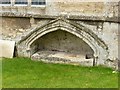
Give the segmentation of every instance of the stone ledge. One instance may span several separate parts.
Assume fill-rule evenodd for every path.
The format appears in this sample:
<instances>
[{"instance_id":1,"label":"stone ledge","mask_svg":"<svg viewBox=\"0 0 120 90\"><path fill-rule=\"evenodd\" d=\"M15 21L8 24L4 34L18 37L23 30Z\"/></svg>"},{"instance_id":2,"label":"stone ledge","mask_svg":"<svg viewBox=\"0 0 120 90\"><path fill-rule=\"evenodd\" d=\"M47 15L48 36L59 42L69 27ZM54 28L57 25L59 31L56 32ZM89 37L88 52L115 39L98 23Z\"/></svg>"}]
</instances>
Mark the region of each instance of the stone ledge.
<instances>
[{"instance_id":1,"label":"stone ledge","mask_svg":"<svg viewBox=\"0 0 120 90\"><path fill-rule=\"evenodd\" d=\"M62 16L55 15L57 16L53 15L48 15L34 14L35 15L31 14L27 14L19 13L3 12L0 12L2 15L2 17L20 17L33 18L31 17L36 18L49 19L55 19L59 17L63 17L70 20L76 20L89 21L99 21L108 22L112 22L119 23L120 21L120 17L109 17L99 16L101 17L97 16L86 16L72 15L67 16L69 15L60 15Z\"/></svg>"},{"instance_id":2,"label":"stone ledge","mask_svg":"<svg viewBox=\"0 0 120 90\"><path fill-rule=\"evenodd\" d=\"M66 64L79 65L89 66L93 66L93 58L89 59L85 59L85 56L84 56L80 54L73 54L72 52L72 54L68 52L53 51L40 51L36 53L31 56L31 58L32 60L41 61L49 63L62 63Z\"/></svg>"}]
</instances>

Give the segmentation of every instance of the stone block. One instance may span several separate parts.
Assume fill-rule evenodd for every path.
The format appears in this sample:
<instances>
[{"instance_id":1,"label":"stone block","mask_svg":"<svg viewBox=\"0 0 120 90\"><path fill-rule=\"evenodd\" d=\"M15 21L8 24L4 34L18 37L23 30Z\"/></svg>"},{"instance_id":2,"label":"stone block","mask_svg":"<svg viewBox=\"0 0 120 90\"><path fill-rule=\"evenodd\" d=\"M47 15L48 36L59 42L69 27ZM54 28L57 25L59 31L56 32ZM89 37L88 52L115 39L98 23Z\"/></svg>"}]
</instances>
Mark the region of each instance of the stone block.
<instances>
[{"instance_id":1,"label":"stone block","mask_svg":"<svg viewBox=\"0 0 120 90\"><path fill-rule=\"evenodd\" d=\"M13 58L15 45L15 41L1 40L0 41L0 57L11 58Z\"/></svg>"}]
</instances>

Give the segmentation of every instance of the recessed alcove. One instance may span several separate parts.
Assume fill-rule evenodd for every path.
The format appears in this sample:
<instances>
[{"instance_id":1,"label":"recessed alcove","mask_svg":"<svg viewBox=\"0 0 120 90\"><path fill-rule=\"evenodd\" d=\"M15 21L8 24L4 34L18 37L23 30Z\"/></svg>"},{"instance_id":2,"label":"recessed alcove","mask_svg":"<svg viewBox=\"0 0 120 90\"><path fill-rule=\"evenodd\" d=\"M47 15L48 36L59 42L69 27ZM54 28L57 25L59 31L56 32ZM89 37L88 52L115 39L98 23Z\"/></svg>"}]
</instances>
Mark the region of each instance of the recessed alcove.
<instances>
[{"instance_id":1,"label":"recessed alcove","mask_svg":"<svg viewBox=\"0 0 120 90\"><path fill-rule=\"evenodd\" d=\"M35 41L33 43L31 46L31 50L32 56L30 57L34 60L43 60L48 62L61 63L65 63L82 64L93 65L93 53L94 53L90 46L81 39L74 35L66 31L60 30L56 30L58 31L54 31L46 34L41 37Z\"/></svg>"}]
</instances>

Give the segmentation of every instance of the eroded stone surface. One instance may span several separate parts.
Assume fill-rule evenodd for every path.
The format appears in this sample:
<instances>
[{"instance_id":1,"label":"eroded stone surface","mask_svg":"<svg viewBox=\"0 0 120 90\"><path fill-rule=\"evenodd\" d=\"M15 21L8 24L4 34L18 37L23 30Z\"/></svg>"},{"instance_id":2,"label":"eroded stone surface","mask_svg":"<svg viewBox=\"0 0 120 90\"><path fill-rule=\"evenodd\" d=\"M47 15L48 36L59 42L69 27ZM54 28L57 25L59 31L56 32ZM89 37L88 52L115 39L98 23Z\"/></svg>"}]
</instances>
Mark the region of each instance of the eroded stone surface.
<instances>
[{"instance_id":1,"label":"eroded stone surface","mask_svg":"<svg viewBox=\"0 0 120 90\"><path fill-rule=\"evenodd\" d=\"M1 47L0 52L0 57L13 58L15 45L15 41L10 41L4 40L0 40L0 49Z\"/></svg>"},{"instance_id":2,"label":"eroded stone surface","mask_svg":"<svg viewBox=\"0 0 120 90\"><path fill-rule=\"evenodd\" d=\"M45 35L39 38L31 45L31 49L33 50L33 53L39 50L45 50L56 51L60 51L74 53L78 53L82 55L91 54L93 55L93 51L87 43L86 43L81 39L72 34L62 30L58 30L53 32L52 32Z\"/></svg>"},{"instance_id":3,"label":"eroded stone surface","mask_svg":"<svg viewBox=\"0 0 120 90\"><path fill-rule=\"evenodd\" d=\"M93 58L87 59L84 58L86 57L80 54L70 53L63 52L53 51L40 51L36 53L31 56L31 59L34 60L42 61L52 63L67 63L65 64L69 63L68 64L78 65L93 66Z\"/></svg>"},{"instance_id":4,"label":"eroded stone surface","mask_svg":"<svg viewBox=\"0 0 120 90\"><path fill-rule=\"evenodd\" d=\"M2 18L0 18L0 22L2 26L0 29L2 32L0 35L4 40L13 40L15 39L18 43L21 39L21 43L17 45L18 55L23 57L24 56L31 57L35 52L36 46L37 45L33 43L37 41L37 37L39 38L44 35L51 32L56 30L59 29L67 31L80 38L84 41L92 48L94 52L94 56L96 59L97 65L101 64L104 65L109 66L113 66L115 60L116 62L116 58L120 59L118 53L118 47L120 43L119 42L118 37L120 37L120 33L118 29L119 24L118 9L119 5L118 0L114 2L110 2L108 1L97 3L99 2L78 2L82 0L74 0L77 2L72 2L69 0L60 0L58 1L48 0L45 7L43 8L39 7L21 6L22 7L14 6L1 6L2 8L0 12L2 14ZM65 18L62 23L60 19L59 21L55 23L51 23L56 21L54 20L60 17L61 17ZM58 45L57 50L61 51L60 49L62 46L60 47ZM67 44L67 42L63 40L64 43L60 42L63 44ZM68 46L72 46L71 42ZM26 40L26 42L24 38L28 38ZM33 47L30 45L34 44ZM57 57L54 57L54 61L55 59ZM67 46L67 45L63 45L63 46ZM76 50L75 47L74 50Z\"/></svg>"},{"instance_id":5,"label":"eroded stone surface","mask_svg":"<svg viewBox=\"0 0 120 90\"><path fill-rule=\"evenodd\" d=\"M86 47L85 44L81 43L82 44L76 43L81 41L86 43L93 51L94 52L93 55L95 57L96 65L100 65L101 64L103 65L105 61L108 57L108 48L104 41L99 38L98 37L91 29L89 29L82 25L66 19L62 17L60 17L55 20L51 20L51 21L42 26L39 26L39 23L38 25L35 29L34 27L30 33L29 33L18 42L18 55L21 56L27 57L31 57L31 55L35 53L37 50L41 50L41 46L43 50L45 49L49 50L50 48L54 50L63 51L64 49L68 49L66 51L80 51L80 52L85 50L84 56L87 51L85 49ZM62 35L60 32L57 36L54 36L53 32L57 31L61 30L59 31L65 31L77 37L82 40L80 40L74 39L74 38L70 36L66 41L63 39L63 33ZM57 39L59 40L56 41L62 41L60 42L54 42L56 43L52 42L57 40L50 40L52 37L51 37L48 39L42 40L41 40L43 36L44 36L49 33L52 33L54 37L53 39L56 39L58 35L60 34L60 37L62 36L62 38ZM89 48L88 51L91 51ZM66 48L62 48L65 46ZM58 45L56 44L60 44L61 45ZM84 45L85 47L83 50ZM38 42L38 44L35 43ZM46 46L47 44L49 45L47 46ZM77 47L76 49L74 48ZM47 40L49 41L45 41ZM47 43L49 42L49 44ZM58 47L60 46L60 48ZM66 47L67 45L68 47ZM72 46L76 46L74 47ZM73 50L71 49L73 48ZM41 42L42 41L44 42ZM42 45L39 45L40 44Z\"/></svg>"}]
</instances>

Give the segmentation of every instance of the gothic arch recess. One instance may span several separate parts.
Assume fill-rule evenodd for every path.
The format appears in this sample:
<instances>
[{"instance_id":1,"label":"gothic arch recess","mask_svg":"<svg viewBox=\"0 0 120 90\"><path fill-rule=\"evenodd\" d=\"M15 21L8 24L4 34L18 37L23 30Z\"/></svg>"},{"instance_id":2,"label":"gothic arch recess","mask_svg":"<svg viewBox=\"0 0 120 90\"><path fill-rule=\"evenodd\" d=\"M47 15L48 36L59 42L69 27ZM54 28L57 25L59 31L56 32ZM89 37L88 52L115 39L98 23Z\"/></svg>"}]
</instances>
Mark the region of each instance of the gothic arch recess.
<instances>
[{"instance_id":1,"label":"gothic arch recess","mask_svg":"<svg viewBox=\"0 0 120 90\"><path fill-rule=\"evenodd\" d=\"M98 37L98 36L93 33L92 30L90 30L87 28L81 25L66 19L59 17L61 18L58 18L54 20L52 20L48 23L42 26L38 26L31 31L33 32L31 32L19 41L17 45L18 49L18 55L21 56L30 57L32 55L31 50L31 46L35 40L36 41L39 38L46 34L47 34L54 31L61 30L68 32L76 36L81 39L85 42L91 47L94 52L94 56L96 60L97 64L104 63L107 58L108 53L107 50L108 48L106 44L99 38ZM104 55L104 56L101 55L105 54Z\"/></svg>"}]
</instances>

